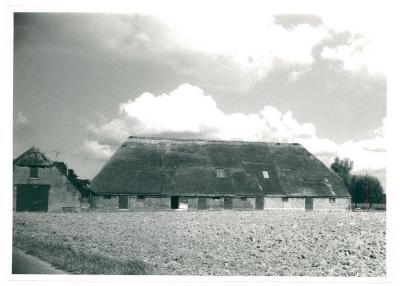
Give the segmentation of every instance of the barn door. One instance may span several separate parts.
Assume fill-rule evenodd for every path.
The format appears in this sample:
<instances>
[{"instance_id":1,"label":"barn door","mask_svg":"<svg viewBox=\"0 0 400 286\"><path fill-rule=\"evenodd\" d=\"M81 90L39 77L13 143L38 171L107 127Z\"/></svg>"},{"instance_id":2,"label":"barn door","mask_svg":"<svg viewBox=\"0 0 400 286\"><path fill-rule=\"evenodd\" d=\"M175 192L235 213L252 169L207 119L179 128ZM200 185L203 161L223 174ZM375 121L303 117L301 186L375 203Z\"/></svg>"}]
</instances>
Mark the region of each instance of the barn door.
<instances>
[{"instance_id":1,"label":"barn door","mask_svg":"<svg viewBox=\"0 0 400 286\"><path fill-rule=\"evenodd\" d=\"M224 209L232 209L233 207L233 202L232 198L228 197L225 197L224 200Z\"/></svg>"},{"instance_id":2,"label":"barn door","mask_svg":"<svg viewBox=\"0 0 400 286\"><path fill-rule=\"evenodd\" d=\"M313 198L305 198L305 210L308 211L313 210Z\"/></svg>"},{"instance_id":3,"label":"barn door","mask_svg":"<svg viewBox=\"0 0 400 286\"><path fill-rule=\"evenodd\" d=\"M119 196L119 209L128 209L128 196L126 195L123 195Z\"/></svg>"},{"instance_id":4,"label":"barn door","mask_svg":"<svg viewBox=\"0 0 400 286\"><path fill-rule=\"evenodd\" d=\"M179 209L179 197L177 196L172 196L171 199L171 209Z\"/></svg>"},{"instance_id":5,"label":"barn door","mask_svg":"<svg viewBox=\"0 0 400 286\"><path fill-rule=\"evenodd\" d=\"M31 185L25 184L27 185L17 185L16 211L30 211L34 212L39 211L48 212L48 201L49 185Z\"/></svg>"},{"instance_id":6,"label":"barn door","mask_svg":"<svg viewBox=\"0 0 400 286\"><path fill-rule=\"evenodd\" d=\"M264 197L256 197L255 206L256 209L259 210L263 210L264 208Z\"/></svg>"},{"instance_id":7,"label":"barn door","mask_svg":"<svg viewBox=\"0 0 400 286\"><path fill-rule=\"evenodd\" d=\"M207 203L207 199L205 198L198 198L198 209L201 210L206 210L208 208Z\"/></svg>"}]
</instances>

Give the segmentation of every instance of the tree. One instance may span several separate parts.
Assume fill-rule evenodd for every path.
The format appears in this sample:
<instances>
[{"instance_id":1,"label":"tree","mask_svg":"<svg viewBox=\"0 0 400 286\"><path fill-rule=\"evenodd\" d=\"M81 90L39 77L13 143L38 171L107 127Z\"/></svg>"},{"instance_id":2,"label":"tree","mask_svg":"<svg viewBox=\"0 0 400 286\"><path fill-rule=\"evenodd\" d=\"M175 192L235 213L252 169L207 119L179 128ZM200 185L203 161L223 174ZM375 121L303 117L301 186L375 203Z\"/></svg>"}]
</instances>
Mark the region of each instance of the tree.
<instances>
[{"instance_id":1,"label":"tree","mask_svg":"<svg viewBox=\"0 0 400 286\"><path fill-rule=\"evenodd\" d=\"M343 181L347 189L349 189L351 181L351 177L350 173L353 167L353 161L349 160L348 158L340 159L338 158L340 157L336 157L330 167L335 173L339 175Z\"/></svg>"},{"instance_id":2,"label":"tree","mask_svg":"<svg viewBox=\"0 0 400 286\"><path fill-rule=\"evenodd\" d=\"M377 177L366 174L367 175L352 175L351 182L349 190L352 197L352 201L357 204L358 203L369 203L370 207L374 204L385 203L385 196L382 185Z\"/></svg>"},{"instance_id":3,"label":"tree","mask_svg":"<svg viewBox=\"0 0 400 286\"><path fill-rule=\"evenodd\" d=\"M334 172L340 176L349 192L352 198L352 202L356 204L361 203L368 203L370 207L374 204L381 203L385 203L386 196L383 191L383 188L378 178L367 174L363 175L354 175L350 174L353 167L353 162L347 158L341 159L338 157L336 157L330 167Z\"/></svg>"}]
</instances>

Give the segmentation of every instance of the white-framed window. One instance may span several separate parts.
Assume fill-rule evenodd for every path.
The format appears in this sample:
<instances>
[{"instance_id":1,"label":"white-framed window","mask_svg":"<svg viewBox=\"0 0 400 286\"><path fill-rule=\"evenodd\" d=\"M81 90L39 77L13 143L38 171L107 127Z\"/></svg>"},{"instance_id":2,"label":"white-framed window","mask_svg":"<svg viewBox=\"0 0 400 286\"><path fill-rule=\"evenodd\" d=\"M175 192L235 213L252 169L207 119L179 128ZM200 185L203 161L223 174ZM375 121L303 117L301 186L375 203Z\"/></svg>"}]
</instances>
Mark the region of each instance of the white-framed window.
<instances>
[{"instance_id":1,"label":"white-framed window","mask_svg":"<svg viewBox=\"0 0 400 286\"><path fill-rule=\"evenodd\" d=\"M225 178L225 173L224 169L220 168L217 168L216 170L216 174L217 178Z\"/></svg>"},{"instance_id":2,"label":"white-framed window","mask_svg":"<svg viewBox=\"0 0 400 286\"><path fill-rule=\"evenodd\" d=\"M335 198L329 198L329 202L331 203L335 203Z\"/></svg>"},{"instance_id":3,"label":"white-framed window","mask_svg":"<svg viewBox=\"0 0 400 286\"><path fill-rule=\"evenodd\" d=\"M269 173L269 172L265 170L263 171L262 172L264 180L265 179L269 179L270 178Z\"/></svg>"},{"instance_id":4,"label":"white-framed window","mask_svg":"<svg viewBox=\"0 0 400 286\"><path fill-rule=\"evenodd\" d=\"M282 197L282 202L288 202L289 200L290 199L286 197Z\"/></svg>"}]
</instances>

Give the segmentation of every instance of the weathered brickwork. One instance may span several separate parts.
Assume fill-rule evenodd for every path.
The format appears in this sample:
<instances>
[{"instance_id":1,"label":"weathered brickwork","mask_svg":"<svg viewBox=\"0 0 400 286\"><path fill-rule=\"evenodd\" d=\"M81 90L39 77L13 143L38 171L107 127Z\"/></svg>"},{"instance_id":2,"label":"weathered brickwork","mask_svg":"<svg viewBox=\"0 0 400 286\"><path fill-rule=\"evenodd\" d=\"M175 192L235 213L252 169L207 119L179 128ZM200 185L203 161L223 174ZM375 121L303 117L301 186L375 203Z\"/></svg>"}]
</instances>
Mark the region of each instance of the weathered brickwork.
<instances>
[{"instance_id":1,"label":"weathered brickwork","mask_svg":"<svg viewBox=\"0 0 400 286\"><path fill-rule=\"evenodd\" d=\"M313 201L314 206L314 210L350 210L351 203L351 199L347 198L335 198L334 201L333 201L328 198L314 198Z\"/></svg>"},{"instance_id":2,"label":"weathered brickwork","mask_svg":"<svg viewBox=\"0 0 400 286\"><path fill-rule=\"evenodd\" d=\"M95 195L97 196L93 196L94 202L95 207L99 209L110 210L117 210L119 207L119 196L115 195L111 196Z\"/></svg>"},{"instance_id":3,"label":"weathered brickwork","mask_svg":"<svg viewBox=\"0 0 400 286\"><path fill-rule=\"evenodd\" d=\"M193 211L198 210L224 210L228 209L237 210L254 210L256 198L227 198L221 197L217 198L197 197L179 197L179 208L185 210ZM171 197L166 197L162 198L146 197L129 196L129 201L127 210L134 211L171 210ZM283 199L282 197L264 197L264 209L278 209L305 210L305 198L287 198ZM335 198L335 200L327 198L313 198L313 210L350 210L350 199L346 198ZM95 206L100 210L119 210L119 196L117 195L109 196L97 195L95 201Z\"/></svg>"},{"instance_id":4,"label":"weathered brickwork","mask_svg":"<svg viewBox=\"0 0 400 286\"><path fill-rule=\"evenodd\" d=\"M79 210L80 206L80 191L69 181L67 177L60 172L55 166L42 168L38 168L38 178L30 178L30 167L14 166L13 179L14 188L13 189L13 210L16 211L17 189L16 185L21 184L40 184L49 185L48 204L48 211L51 212L63 211L63 209L74 209Z\"/></svg>"},{"instance_id":5,"label":"weathered brickwork","mask_svg":"<svg viewBox=\"0 0 400 286\"><path fill-rule=\"evenodd\" d=\"M280 197L266 197L264 201L264 209L290 209L305 210L305 198L287 198L287 201L285 201ZM351 198L335 198L334 200L329 198L313 198L313 210L350 210L350 204Z\"/></svg>"}]
</instances>

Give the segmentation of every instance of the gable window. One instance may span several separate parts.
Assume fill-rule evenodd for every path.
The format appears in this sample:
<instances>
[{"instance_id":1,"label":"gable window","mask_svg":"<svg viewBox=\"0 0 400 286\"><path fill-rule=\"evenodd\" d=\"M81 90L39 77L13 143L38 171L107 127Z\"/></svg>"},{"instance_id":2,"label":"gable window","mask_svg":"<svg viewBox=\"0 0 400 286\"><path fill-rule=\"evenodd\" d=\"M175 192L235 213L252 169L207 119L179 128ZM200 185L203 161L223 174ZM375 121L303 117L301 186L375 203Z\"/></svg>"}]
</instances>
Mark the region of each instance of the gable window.
<instances>
[{"instance_id":1,"label":"gable window","mask_svg":"<svg viewBox=\"0 0 400 286\"><path fill-rule=\"evenodd\" d=\"M269 173L268 171L262 171L263 177L265 179L269 179L270 178Z\"/></svg>"},{"instance_id":2,"label":"gable window","mask_svg":"<svg viewBox=\"0 0 400 286\"><path fill-rule=\"evenodd\" d=\"M290 199L286 197L282 197L282 202L288 202L289 200Z\"/></svg>"},{"instance_id":3,"label":"gable window","mask_svg":"<svg viewBox=\"0 0 400 286\"><path fill-rule=\"evenodd\" d=\"M225 173L224 169L216 169L216 174L217 178L225 178Z\"/></svg>"},{"instance_id":4,"label":"gable window","mask_svg":"<svg viewBox=\"0 0 400 286\"><path fill-rule=\"evenodd\" d=\"M38 167L31 167L30 170L30 178L36 178L40 177L38 175Z\"/></svg>"},{"instance_id":5,"label":"gable window","mask_svg":"<svg viewBox=\"0 0 400 286\"><path fill-rule=\"evenodd\" d=\"M106 199L111 199L111 195L104 195L103 198Z\"/></svg>"},{"instance_id":6,"label":"gable window","mask_svg":"<svg viewBox=\"0 0 400 286\"><path fill-rule=\"evenodd\" d=\"M329 198L329 201L330 203L334 203L335 202L335 198Z\"/></svg>"}]
</instances>

